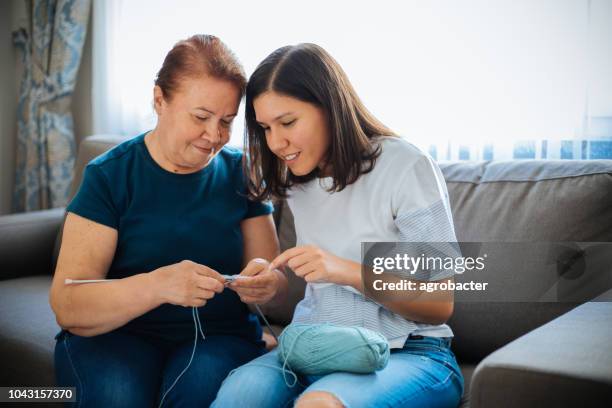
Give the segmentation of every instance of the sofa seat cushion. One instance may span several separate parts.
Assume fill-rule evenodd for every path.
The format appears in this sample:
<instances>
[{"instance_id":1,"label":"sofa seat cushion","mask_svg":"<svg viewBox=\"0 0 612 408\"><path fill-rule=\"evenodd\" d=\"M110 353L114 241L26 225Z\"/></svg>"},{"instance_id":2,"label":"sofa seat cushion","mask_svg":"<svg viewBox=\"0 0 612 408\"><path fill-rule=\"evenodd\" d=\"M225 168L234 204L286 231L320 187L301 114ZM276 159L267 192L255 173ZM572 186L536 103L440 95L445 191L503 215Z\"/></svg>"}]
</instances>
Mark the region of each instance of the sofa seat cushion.
<instances>
[{"instance_id":1,"label":"sofa seat cushion","mask_svg":"<svg viewBox=\"0 0 612 408\"><path fill-rule=\"evenodd\" d=\"M477 365L469 364L460 364L460 368L464 379L464 390L460 405L460 408L469 408L470 386L471 380L475 369Z\"/></svg>"},{"instance_id":2,"label":"sofa seat cushion","mask_svg":"<svg viewBox=\"0 0 612 408\"><path fill-rule=\"evenodd\" d=\"M50 386L54 384L54 376L53 361L55 341L54 337L60 330L48 301L48 295L51 283L52 277L39 275L0 281L0 345L0 360L3 366L0 372L0 385L5 386L17 385L22 386Z\"/></svg>"}]
</instances>

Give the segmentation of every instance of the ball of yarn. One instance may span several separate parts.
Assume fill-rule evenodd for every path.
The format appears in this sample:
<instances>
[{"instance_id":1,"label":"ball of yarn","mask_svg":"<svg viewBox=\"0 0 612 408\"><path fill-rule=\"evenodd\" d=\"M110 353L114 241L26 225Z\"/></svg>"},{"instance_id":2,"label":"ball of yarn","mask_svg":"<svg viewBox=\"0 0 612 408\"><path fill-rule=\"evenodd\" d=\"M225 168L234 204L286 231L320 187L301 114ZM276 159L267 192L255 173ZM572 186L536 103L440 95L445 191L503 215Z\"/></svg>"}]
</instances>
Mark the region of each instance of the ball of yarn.
<instances>
[{"instance_id":1,"label":"ball of yarn","mask_svg":"<svg viewBox=\"0 0 612 408\"><path fill-rule=\"evenodd\" d=\"M327 324L290 324L282 333L279 339L278 352L279 359L283 366L304 375L323 375L340 371L356 373L370 373L383 368L387 365L390 353L389 344L385 337L378 333L362 327L344 327Z\"/></svg>"}]
</instances>

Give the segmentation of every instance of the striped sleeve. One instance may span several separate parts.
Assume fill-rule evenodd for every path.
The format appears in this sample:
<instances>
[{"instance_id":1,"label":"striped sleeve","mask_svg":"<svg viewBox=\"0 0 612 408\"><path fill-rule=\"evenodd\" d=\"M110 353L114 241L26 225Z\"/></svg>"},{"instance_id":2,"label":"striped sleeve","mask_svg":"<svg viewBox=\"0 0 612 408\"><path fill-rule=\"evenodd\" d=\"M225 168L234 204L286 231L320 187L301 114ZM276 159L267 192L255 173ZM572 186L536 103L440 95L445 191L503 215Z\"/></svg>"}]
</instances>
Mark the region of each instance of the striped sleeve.
<instances>
[{"instance_id":1,"label":"striped sleeve","mask_svg":"<svg viewBox=\"0 0 612 408\"><path fill-rule=\"evenodd\" d=\"M404 175L395 192L394 199L395 224L399 232L399 242L396 251L404 252L431 262L423 263L425 267L420 269L409 277L417 280L434 281L448 278L454 275L454 271L445 266L449 262L442 262L450 258L461 256L455 233L446 185L441 172L439 168L433 160L424 154L415 164L405 171Z\"/></svg>"}]
</instances>

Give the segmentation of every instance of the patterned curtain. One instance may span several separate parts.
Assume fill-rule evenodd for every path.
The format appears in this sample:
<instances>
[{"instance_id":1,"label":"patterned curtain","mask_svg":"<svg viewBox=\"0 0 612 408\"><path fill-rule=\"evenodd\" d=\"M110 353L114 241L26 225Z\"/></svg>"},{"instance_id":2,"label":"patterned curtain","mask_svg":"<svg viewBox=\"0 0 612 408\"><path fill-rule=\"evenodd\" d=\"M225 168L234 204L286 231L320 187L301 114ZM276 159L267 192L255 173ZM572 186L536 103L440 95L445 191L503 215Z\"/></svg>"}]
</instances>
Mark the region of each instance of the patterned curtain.
<instances>
[{"instance_id":1,"label":"patterned curtain","mask_svg":"<svg viewBox=\"0 0 612 408\"><path fill-rule=\"evenodd\" d=\"M29 27L22 28L13 33L14 44L21 51L23 70L19 96L15 192L13 203L14 211L18 212L60 207L67 204L75 158L75 145L71 107L71 101L87 29L91 0L31 0L26 2L29 15Z\"/></svg>"}]
</instances>

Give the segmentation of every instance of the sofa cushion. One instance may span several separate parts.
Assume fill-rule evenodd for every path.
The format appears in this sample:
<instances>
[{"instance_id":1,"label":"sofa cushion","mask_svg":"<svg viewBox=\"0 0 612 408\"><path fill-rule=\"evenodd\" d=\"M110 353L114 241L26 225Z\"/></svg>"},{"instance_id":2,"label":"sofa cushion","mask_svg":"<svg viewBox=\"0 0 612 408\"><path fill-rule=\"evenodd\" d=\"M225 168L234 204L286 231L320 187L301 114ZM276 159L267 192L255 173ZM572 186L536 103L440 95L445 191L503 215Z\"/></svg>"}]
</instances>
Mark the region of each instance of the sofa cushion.
<instances>
[{"instance_id":1,"label":"sofa cushion","mask_svg":"<svg viewBox=\"0 0 612 408\"><path fill-rule=\"evenodd\" d=\"M608 242L612 240L612 160L568 161L525 160L521 161L465 163L439 163L448 187L455 226L458 240L463 242L512 241L565 241Z\"/></svg>"},{"instance_id":2,"label":"sofa cushion","mask_svg":"<svg viewBox=\"0 0 612 408\"><path fill-rule=\"evenodd\" d=\"M96 135L85 138L80 144L74 170L74 177L72 183L70 197L72 198L76 193L81 183L84 169L91 160L109 150L113 147L129 139L128 137L113 135Z\"/></svg>"},{"instance_id":3,"label":"sofa cushion","mask_svg":"<svg viewBox=\"0 0 612 408\"><path fill-rule=\"evenodd\" d=\"M470 388L471 382L476 365L468 364L461 364L460 367L464 380L464 391L461 400L459 408L468 408L470 399Z\"/></svg>"},{"instance_id":4,"label":"sofa cushion","mask_svg":"<svg viewBox=\"0 0 612 408\"><path fill-rule=\"evenodd\" d=\"M566 407L592 407L609 406L612 399L612 346L610 342L612 335L612 303L601 301L586 303L523 336L491 354L479 364L475 371L472 386L472 405L476 407L528 407L543 406Z\"/></svg>"},{"instance_id":5,"label":"sofa cushion","mask_svg":"<svg viewBox=\"0 0 612 408\"><path fill-rule=\"evenodd\" d=\"M49 274L53 251L53 243L62 218L63 208L5 215L0 218L0 281L17 277L44 274Z\"/></svg>"},{"instance_id":6,"label":"sofa cushion","mask_svg":"<svg viewBox=\"0 0 612 408\"><path fill-rule=\"evenodd\" d=\"M51 282L51 276L34 276L8 280L0 282L0 342L0 359L2 366L0 373L0 385L5 386L15 385L24 386L49 386L54 384L53 365L54 348L55 344L54 337L60 330L48 301L48 295Z\"/></svg>"},{"instance_id":7,"label":"sofa cushion","mask_svg":"<svg viewBox=\"0 0 612 408\"><path fill-rule=\"evenodd\" d=\"M576 161L555 161L527 160L525 161L465 163L440 163L448 188L458 241L466 242L548 242L561 241L612 242L612 160ZM449 323L455 334L454 349L460 361L476 363L496 349L525 333L551 320L574 307L573 303L477 302L464 303L456 302L454 313ZM542 262L531 262L523 260L522 267L510 271L507 264L497 266L500 271L517 274L516 278L532 286L543 286L551 277L536 269L535 265ZM494 264L488 263L487 268L497 268ZM499 279L509 279L506 275Z\"/></svg>"}]
</instances>

